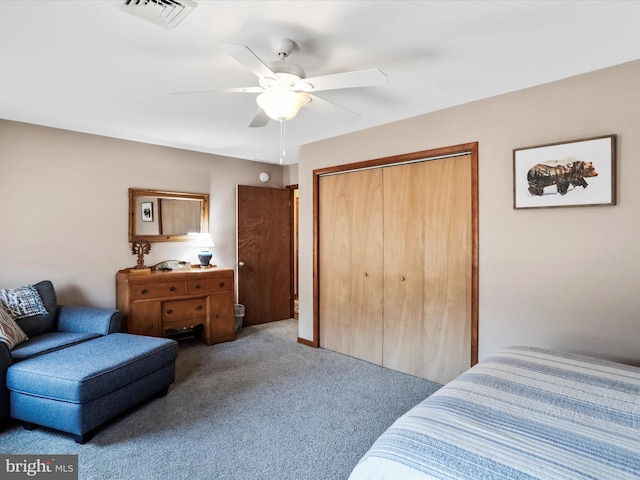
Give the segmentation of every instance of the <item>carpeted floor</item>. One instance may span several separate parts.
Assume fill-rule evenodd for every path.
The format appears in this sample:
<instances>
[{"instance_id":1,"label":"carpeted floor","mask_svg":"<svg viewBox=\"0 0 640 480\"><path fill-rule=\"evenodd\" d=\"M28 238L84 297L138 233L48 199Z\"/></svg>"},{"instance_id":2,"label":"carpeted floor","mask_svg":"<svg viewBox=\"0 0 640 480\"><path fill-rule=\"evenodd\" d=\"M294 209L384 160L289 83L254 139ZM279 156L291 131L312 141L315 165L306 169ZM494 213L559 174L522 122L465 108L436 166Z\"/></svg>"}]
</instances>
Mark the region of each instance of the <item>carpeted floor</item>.
<instances>
[{"instance_id":1,"label":"carpeted floor","mask_svg":"<svg viewBox=\"0 0 640 480\"><path fill-rule=\"evenodd\" d=\"M176 480L346 480L351 470L373 442L397 417L439 388L438 384L325 350L308 347L297 343L298 326L294 319L242 329L236 341L208 347L194 339L181 340L176 370L176 380L166 397L149 401L108 423L85 445L77 445L69 435L41 428L29 432L13 421L0 435L0 454L79 454L79 479L155 480L169 478Z\"/></svg>"}]
</instances>

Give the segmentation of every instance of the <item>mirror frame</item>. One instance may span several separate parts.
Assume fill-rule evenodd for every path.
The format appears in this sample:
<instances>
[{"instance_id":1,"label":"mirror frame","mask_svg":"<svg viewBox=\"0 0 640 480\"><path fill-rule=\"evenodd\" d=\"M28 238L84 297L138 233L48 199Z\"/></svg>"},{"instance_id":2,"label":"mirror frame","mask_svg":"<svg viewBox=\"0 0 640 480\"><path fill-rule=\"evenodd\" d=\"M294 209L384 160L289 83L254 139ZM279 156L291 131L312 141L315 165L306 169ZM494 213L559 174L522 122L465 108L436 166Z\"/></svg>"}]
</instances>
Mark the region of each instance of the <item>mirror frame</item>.
<instances>
[{"instance_id":1,"label":"mirror frame","mask_svg":"<svg viewBox=\"0 0 640 480\"><path fill-rule=\"evenodd\" d=\"M129 242L140 239L146 240L150 242L176 242L189 241L193 240L187 235L139 235L135 233L138 218L137 197L150 197L193 200L197 200L202 202L201 207L200 233L205 233L209 232L209 194L202 194L175 192L133 188L129 188Z\"/></svg>"}]
</instances>

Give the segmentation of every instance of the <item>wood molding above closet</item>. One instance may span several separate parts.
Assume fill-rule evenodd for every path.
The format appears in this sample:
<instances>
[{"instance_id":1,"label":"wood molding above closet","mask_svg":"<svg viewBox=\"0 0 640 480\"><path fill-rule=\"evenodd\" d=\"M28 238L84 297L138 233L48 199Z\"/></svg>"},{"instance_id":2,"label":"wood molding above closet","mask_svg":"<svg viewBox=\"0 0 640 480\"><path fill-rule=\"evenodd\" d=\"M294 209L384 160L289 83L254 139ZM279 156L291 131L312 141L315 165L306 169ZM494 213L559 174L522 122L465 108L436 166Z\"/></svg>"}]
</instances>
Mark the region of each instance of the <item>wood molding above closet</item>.
<instances>
[{"instance_id":1,"label":"wood molding above closet","mask_svg":"<svg viewBox=\"0 0 640 480\"><path fill-rule=\"evenodd\" d=\"M314 336L312 344L443 383L477 362L478 328L478 144L471 143L455 146L314 170L314 249ZM433 222L440 222L441 227L430 230ZM341 261L331 261L330 256L339 256ZM437 294L448 300L433 300ZM425 241L414 249L415 241ZM445 250L451 258L441 258Z\"/></svg>"}]
</instances>

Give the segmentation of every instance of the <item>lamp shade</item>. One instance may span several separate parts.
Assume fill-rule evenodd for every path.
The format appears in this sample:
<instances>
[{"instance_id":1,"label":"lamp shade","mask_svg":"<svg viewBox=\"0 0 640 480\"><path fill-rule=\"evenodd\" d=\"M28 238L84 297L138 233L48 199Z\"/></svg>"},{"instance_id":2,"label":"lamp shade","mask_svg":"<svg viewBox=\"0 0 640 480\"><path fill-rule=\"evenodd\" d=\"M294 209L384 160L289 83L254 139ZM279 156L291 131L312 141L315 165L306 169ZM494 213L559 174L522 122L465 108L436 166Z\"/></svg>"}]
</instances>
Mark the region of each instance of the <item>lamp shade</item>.
<instances>
[{"instance_id":1,"label":"lamp shade","mask_svg":"<svg viewBox=\"0 0 640 480\"><path fill-rule=\"evenodd\" d=\"M256 99L257 103L271 119L278 120L288 120L296 116L299 111L305 104L307 99L304 95L290 90L286 87L273 87L267 91L258 95Z\"/></svg>"},{"instance_id":2,"label":"lamp shade","mask_svg":"<svg viewBox=\"0 0 640 480\"><path fill-rule=\"evenodd\" d=\"M212 237L210 233L191 233L187 234L191 237L193 242L192 245L197 247L206 248L210 248L215 246L213 242Z\"/></svg>"}]
</instances>

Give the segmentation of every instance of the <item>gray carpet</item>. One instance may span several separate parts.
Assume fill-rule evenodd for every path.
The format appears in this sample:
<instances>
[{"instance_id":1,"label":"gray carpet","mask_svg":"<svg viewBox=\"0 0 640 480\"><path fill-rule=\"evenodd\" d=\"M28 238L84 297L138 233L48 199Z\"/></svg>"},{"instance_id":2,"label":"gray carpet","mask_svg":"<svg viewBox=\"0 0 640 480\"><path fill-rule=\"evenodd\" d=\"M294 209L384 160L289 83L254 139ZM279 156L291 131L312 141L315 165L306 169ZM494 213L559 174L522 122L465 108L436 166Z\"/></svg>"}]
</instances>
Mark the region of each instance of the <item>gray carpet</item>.
<instances>
[{"instance_id":1,"label":"gray carpet","mask_svg":"<svg viewBox=\"0 0 640 480\"><path fill-rule=\"evenodd\" d=\"M69 435L41 428L29 432L13 421L0 435L0 454L79 454L79 479L156 480L160 479L273 480L346 480L354 466L376 438L400 415L439 388L438 384L322 349L315 349L297 343L297 321L286 320L259 326L244 328L235 341L208 347L193 339L181 340L175 381L166 397L149 401L108 423L85 445L77 445Z\"/></svg>"}]
</instances>

